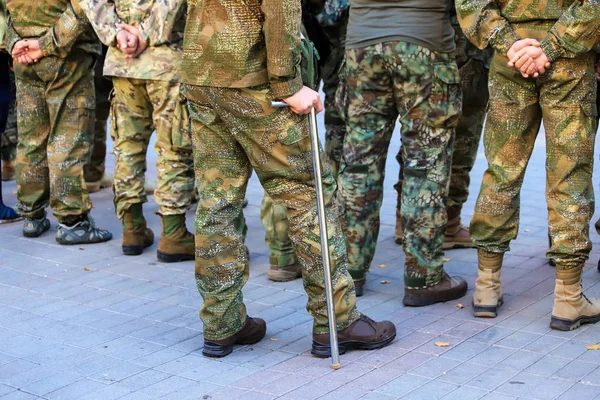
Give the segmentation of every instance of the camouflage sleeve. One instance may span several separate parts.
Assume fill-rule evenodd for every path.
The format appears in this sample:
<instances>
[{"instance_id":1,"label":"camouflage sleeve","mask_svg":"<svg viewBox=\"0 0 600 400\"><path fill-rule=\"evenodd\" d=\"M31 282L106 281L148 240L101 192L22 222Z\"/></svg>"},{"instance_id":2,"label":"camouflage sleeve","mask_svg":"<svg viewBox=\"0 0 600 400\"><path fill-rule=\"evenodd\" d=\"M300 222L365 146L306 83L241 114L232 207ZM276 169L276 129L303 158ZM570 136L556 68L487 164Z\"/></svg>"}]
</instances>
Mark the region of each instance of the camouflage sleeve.
<instances>
[{"instance_id":1,"label":"camouflage sleeve","mask_svg":"<svg viewBox=\"0 0 600 400\"><path fill-rule=\"evenodd\" d=\"M45 56L53 55L61 57L65 57L71 50L76 41L83 32L85 25L88 22L83 18L77 16L71 4L68 4L66 9L56 23L43 35L38 39L41 52Z\"/></svg>"},{"instance_id":2,"label":"camouflage sleeve","mask_svg":"<svg viewBox=\"0 0 600 400\"><path fill-rule=\"evenodd\" d=\"M12 51L15 44L22 39L16 31L12 25L10 17L9 18L6 27L6 38L5 36L6 51L10 54L12 54Z\"/></svg>"},{"instance_id":3,"label":"camouflage sleeve","mask_svg":"<svg viewBox=\"0 0 600 400\"><path fill-rule=\"evenodd\" d=\"M597 44L600 37L600 0L586 0L583 2L578 0L568 8L554 25L548 34L541 42L541 47L551 62L560 57L567 58L573 58L577 56L588 52Z\"/></svg>"},{"instance_id":4,"label":"camouflage sleeve","mask_svg":"<svg viewBox=\"0 0 600 400\"><path fill-rule=\"evenodd\" d=\"M300 71L301 51L300 37L301 15L301 2L296 0L263 0L261 7L264 15L263 32L266 44L267 62L267 69L271 88L275 97L280 99L290 97L303 87Z\"/></svg>"},{"instance_id":5,"label":"camouflage sleeve","mask_svg":"<svg viewBox=\"0 0 600 400\"><path fill-rule=\"evenodd\" d=\"M116 46L116 39L117 35L120 30L116 26L117 24L122 22L116 12L115 5L113 0L79 0L79 5L89 20L101 42L108 47Z\"/></svg>"},{"instance_id":6,"label":"camouflage sleeve","mask_svg":"<svg viewBox=\"0 0 600 400\"><path fill-rule=\"evenodd\" d=\"M159 46L166 43L169 43L175 23L179 20L185 11L187 3L187 0L163 0L161 1L154 1L149 16L142 21L138 28L142 36L149 46Z\"/></svg>"},{"instance_id":7,"label":"camouflage sleeve","mask_svg":"<svg viewBox=\"0 0 600 400\"><path fill-rule=\"evenodd\" d=\"M520 39L513 29L508 20L504 19L496 0L456 0L455 4L458 18L462 29L464 33L471 42L480 49L484 49L489 45L498 52L505 55L513 44Z\"/></svg>"}]
</instances>

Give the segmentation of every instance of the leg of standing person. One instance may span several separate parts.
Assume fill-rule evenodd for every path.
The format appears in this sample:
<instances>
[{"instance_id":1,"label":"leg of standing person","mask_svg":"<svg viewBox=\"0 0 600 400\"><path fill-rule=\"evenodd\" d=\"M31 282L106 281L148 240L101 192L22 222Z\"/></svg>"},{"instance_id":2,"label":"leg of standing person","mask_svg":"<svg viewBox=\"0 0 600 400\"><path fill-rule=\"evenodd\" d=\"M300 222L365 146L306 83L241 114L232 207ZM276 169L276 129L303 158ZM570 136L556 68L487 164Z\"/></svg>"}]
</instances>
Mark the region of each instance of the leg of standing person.
<instances>
[{"instance_id":1,"label":"leg of standing person","mask_svg":"<svg viewBox=\"0 0 600 400\"><path fill-rule=\"evenodd\" d=\"M527 164L543 117L546 134L546 189L551 247L547 256L556 263L556 281L554 306L552 311L551 328L563 330L576 329L582 323L590 323L600 320L600 299L588 299L582 295L581 283L583 267L591 249L589 237L589 221L593 213L592 171L594 142L597 125L593 73L593 54L589 53L572 59L557 59L547 73L535 81L522 78L519 72L506 66L507 57L495 55L490 73L490 105L484 141L489 166L484 176L471 225L473 240L478 245L479 274L473 299L475 317L495 317L503 299L500 277L503 255L509 248L510 241L516 238L518 232L520 191Z\"/></svg>"},{"instance_id":2,"label":"leg of standing person","mask_svg":"<svg viewBox=\"0 0 600 400\"><path fill-rule=\"evenodd\" d=\"M198 173L199 203L196 216L196 272L197 286L205 301L200 314L204 324L205 356L225 356L231 349L220 344L245 331L248 321L241 290L248 278L248 263L241 236L234 228L234 221L240 210L252 165L265 189L274 201L286 207L290 227L289 234L303 268L303 282L308 295L307 309L314 316L313 341L313 353L328 356L328 327L314 186L307 121L307 117L294 114L290 109L274 109L269 106L272 96L267 85L246 89L185 86L184 93L188 99L194 140L194 155ZM352 280L346 269L345 242L334 202L335 183L329 169L323 164L323 178L327 215L337 327L340 332L340 348L342 353L349 344L348 339L359 325L376 326L372 333L353 343L360 349L382 347L393 340L395 330L392 323L376 323L359 313L356 308Z\"/></svg>"},{"instance_id":3,"label":"leg of standing person","mask_svg":"<svg viewBox=\"0 0 600 400\"><path fill-rule=\"evenodd\" d=\"M92 137L91 126L94 116L93 55L77 51L64 58L45 57L33 65L16 65L18 108L18 126L22 133L17 156L18 210L27 220L24 226L24 236L37 237L50 228L50 223L45 217L44 208L49 204L60 223L55 239L61 244L95 243L109 240L113 237L109 232L95 227L95 223L88 215L92 207L83 178L83 168L89 156L90 143Z\"/></svg>"},{"instance_id":4,"label":"leg of standing person","mask_svg":"<svg viewBox=\"0 0 600 400\"><path fill-rule=\"evenodd\" d=\"M404 304L417 306L462 297L467 289L465 280L447 277L443 269L443 229L446 223L445 206L451 156L453 130L460 112L460 88L458 84L458 71L452 53L439 53L405 42L387 42L380 44L346 51L348 118L348 129L344 144L344 155L340 177L340 195L346 227L349 270L355 281L363 284L375 251L379 227L379 209L382 201L384 172L387 150L397 116L400 115L404 177L402 201L402 215L405 228L404 250L406 254Z\"/></svg>"},{"instance_id":5,"label":"leg of standing person","mask_svg":"<svg viewBox=\"0 0 600 400\"><path fill-rule=\"evenodd\" d=\"M109 97L113 87L111 80L103 76L103 68L107 51L107 46L102 46L102 55L96 60L94 82L96 97L94 133L90 160L84 168L84 176L89 193L93 193L103 188L112 186L112 177L105 173L105 165L107 146L106 142L107 138L107 123L110 112L110 101Z\"/></svg>"}]
</instances>

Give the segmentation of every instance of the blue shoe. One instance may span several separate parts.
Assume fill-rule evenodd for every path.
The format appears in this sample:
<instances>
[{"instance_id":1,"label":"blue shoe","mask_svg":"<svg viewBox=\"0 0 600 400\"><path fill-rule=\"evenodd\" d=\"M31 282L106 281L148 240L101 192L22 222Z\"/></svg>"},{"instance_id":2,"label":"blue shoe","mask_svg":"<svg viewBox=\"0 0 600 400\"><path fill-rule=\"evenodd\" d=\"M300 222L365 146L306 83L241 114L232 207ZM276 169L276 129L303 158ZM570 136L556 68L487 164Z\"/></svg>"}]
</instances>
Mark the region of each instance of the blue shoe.
<instances>
[{"instance_id":1,"label":"blue shoe","mask_svg":"<svg viewBox=\"0 0 600 400\"><path fill-rule=\"evenodd\" d=\"M0 203L0 221L3 222L13 222L19 220L20 218L19 216L14 209L5 205L1 202Z\"/></svg>"}]
</instances>

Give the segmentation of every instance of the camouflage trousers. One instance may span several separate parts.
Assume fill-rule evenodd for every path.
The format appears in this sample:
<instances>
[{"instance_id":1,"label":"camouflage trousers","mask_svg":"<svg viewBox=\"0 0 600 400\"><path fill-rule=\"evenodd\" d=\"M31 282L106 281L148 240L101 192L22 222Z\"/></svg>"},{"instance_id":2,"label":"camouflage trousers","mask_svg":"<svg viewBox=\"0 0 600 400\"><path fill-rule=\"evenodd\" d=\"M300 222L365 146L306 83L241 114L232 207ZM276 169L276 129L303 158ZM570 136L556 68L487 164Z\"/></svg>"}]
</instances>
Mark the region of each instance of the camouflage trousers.
<instances>
[{"instance_id":1,"label":"camouflage trousers","mask_svg":"<svg viewBox=\"0 0 600 400\"><path fill-rule=\"evenodd\" d=\"M49 202L55 216L60 220L68 216L86 214L92 207L83 178L83 167L88 159L91 143L95 101L93 81L93 69L94 57L90 54L75 51L66 58L46 57L31 65L15 64L15 70L17 94L17 113L19 132L19 141L17 155L18 212L22 216L29 218L40 216Z\"/></svg>"},{"instance_id":2,"label":"camouflage trousers","mask_svg":"<svg viewBox=\"0 0 600 400\"><path fill-rule=\"evenodd\" d=\"M17 125L16 100L12 100L8 105L8 109L5 129L0 134L0 157L2 161L8 162L16 160L16 150L18 142ZM9 71L9 78L10 90L14 99L16 89L15 82L14 72ZM4 57L2 57L2 61L4 61Z\"/></svg>"},{"instance_id":3,"label":"camouflage trousers","mask_svg":"<svg viewBox=\"0 0 600 400\"><path fill-rule=\"evenodd\" d=\"M482 61L471 57L467 62L459 66L459 70L463 95L462 106L462 112L455 130L455 136L448 199L448 207L457 207L459 216L463 205L468 200L470 180L470 173L475 163L484 123L489 96L488 89L488 70ZM403 178L403 170L401 166L398 183L394 187L398 194L397 208L401 210L401 198ZM402 152L400 151L396 158L402 167Z\"/></svg>"},{"instance_id":4,"label":"camouflage trousers","mask_svg":"<svg viewBox=\"0 0 600 400\"><path fill-rule=\"evenodd\" d=\"M335 104L336 90L339 84L339 73L343 64L344 56L344 45L346 34L347 22L347 17L338 25L325 27L325 30L331 44L331 53L325 64L322 68L323 88L325 95L324 108L325 106L325 150L327 157L328 163L335 178L338 176L340 162L342 158L344 137L346 132L346 125L337 111Z\"/></svg>"},{"instance_id":5,"label":"camouflage trousers","mask_svg":"<svg viewBox=\"0 0 600 400\"><path fill-rule=\"evenodd\" d=\"M109 97L113 86L111 80L103 77L103 69L107 48L103 46L102 56L96 61L94 83L96 94L94 133L90 161L86 165L84 169L84 177L86 182L96 182L101 180L105 172L105 163L107 147L106 143L107 133L107 123L110 112L110 101Z\"/></svg>"},{"instance_id":6,"label":"camouflage trousers","mask_svg":"<svg viewBox=\"0 0 600 400\"><path fill-rule=\"evenodd\" d=\"M204 300L200 315L203 322L205 339L218 340L231 336L241 330L246 318L246 309L243 302L242 289L249 276L249 265L241 235L233 226L240 212L252 167L272 201L287 208L290 236L297 256L303 268L303 283L308 296L307 310L314 316L314 333L327 333L328 327L311 152L307 117L295 114L287 108L277 109L269 106L273 97L268 85L242 89L183 85L182 92L188 99L199 199L195 224L197 287ZM334 204L335 182L328 167L323 163L323 182L326 204L337 326L337 330L346 328L360 316L355 306L354 286L348 273L344 236L339 223L338 209Z\"/></svg>"},{"instance_id":7,"label":"camouflage trousers","mask_svg":"<svg viewBox=\"0 0 600 400\"><path fill-rule=\"evenodd\" d=\"M269 249L269 260L271 266L284 267L299 263L298 262L292 242L288 234L290 225L287 216L287 211L285 207L274 202L269 195L265 192L261 205L260 214L261 222L266 230L265 241Z\"/></svg>"},{"instance_id":8,"label":"camouflage trousers","mask_svg":"<svg viewBox=\"0 0 600 400\"><path fill-rule=\"evenodd\" d=\"M595 55L591 52L573 59L559 58L553 64L549 71L538 79L524 79L517 71L506 66L507 59L499 54L493 59L490 72L490 101L484 137L485 152L488 163L471 223L471 235L478 247L489 252L502 253L509 250L510 241L517 237L520 206L520 192L527 165L533 150L534 144L543 118L546 138L546 194L551 247L546 256L555 261L557 268L579 268L587 259L592 246L589 237L589 222L594 210L592 179L595 134L597 129L596 82L593 70Z\"/></svg>"},{"instance_id":9,"label":"camouflage trousers","mask_svg":"<svg viewBox=\"0 0 600 400\"><path fill-rule=\"evenodd\" d=\"M400 116L404 181L402 196L402 219L404 230L403 248L406 254L405 283L406 287L421 287L437 284L443 276L443 255L442 246L444 230L447 221L446 204L452 154L453 131L461 111L461 93L458 70L453 53L439 53L407 42L386 42L384 43L346 51L346 72L347 132L344 143L344 151L339 180L339 195L346 228L349 270L355 281L364 278L373 259L380 226L379 213L382 201L386 158L396 119Z\"/></svg>"},{"instance_id":10,"label":"camouflage trousers","mask_svg":"<svg viewBox=\"0 0 600 400\"><path fill-rule=\"evenodd\" d=\"M191 142L177 146L173 144L173 135L180 137L173 124L177 108L181 106L179 99L179 84L172 82L113 77L114 95L111 105L111 136L114 142L114 152L116 157L114 181L113 185L115 194L114 203L118 218L122 219L126 210L133 204L145 203L147 199L144 188L146 167L146 154L152 133L156 129L157 175L157 186L155 192L155 200L159 207L159 214L164 215L184 214L191 204L193 188L193 160Z\"/></svg>"}]
</instances>

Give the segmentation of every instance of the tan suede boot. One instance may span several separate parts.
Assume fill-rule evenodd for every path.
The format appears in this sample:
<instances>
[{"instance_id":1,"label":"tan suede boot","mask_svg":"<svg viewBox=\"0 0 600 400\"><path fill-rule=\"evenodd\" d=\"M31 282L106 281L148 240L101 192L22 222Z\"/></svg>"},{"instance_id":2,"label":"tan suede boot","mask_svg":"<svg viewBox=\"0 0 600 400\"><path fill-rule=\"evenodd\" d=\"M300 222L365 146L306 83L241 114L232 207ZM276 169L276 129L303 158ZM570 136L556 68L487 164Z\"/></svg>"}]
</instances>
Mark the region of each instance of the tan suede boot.
<instances>
[{"instance_id":1,"label":"tan suede boot","mask_svg":"<svg viewBox=\"0 0 600 400\"><path fill-rule=\"evenodd\" d=\"M555 297L550 326L553 329L564 331L568 331L576 329L582 324L600 322L600 299L588 299L582 292L581 278L582 276L582 267L567 269L556 268L556 276Z\"/></svg>"},{"instance_id":2,"label":"tan suede boot","mask_svg":"<svg viewBox=\"0 0 600 400\"><path fill-rule=\"evenodd\" d=\"M16 162L14 161L3 161L2 164L2 171L1 173L2 177L2 181L10 181L15 180L16 172Z\"/></svg>"},{"instance_id":3,"label":"tan suede boot","mask_svg":"<svg viewBox=\"0 0 600 400\"><path fill-rule=\"evenodd\" d=\"M122 248L124 255L139 255L143 253L143 249L152 245L154 241L154 235L151 229L147 228L146 221L142 212L142 204L134 204L127 210L125 212L122 222L123 231Z\"/></svg>"},{"instance_id":4,"label":"tan suede boot","mask_svg":"<svg viewBox=\"0 0 600 400\"><path fill-rule=\"evenodd\" d=\"M168 263L195 259L195 246L193 234L188 231L185 224L185 214L180 214L176 215L161 215L163 226L163 231L158 246L157 256L159 261Z\"/></svg>"},{"instance_id":5,"label":"tan suede boot","mask_svg":"<svg viewBox=\"0 0 600 400\"><path fill-rule=\"evenodd\" d=\"M395 242L398 244L402 244L403 236L402 222L401 215L401 209L396 208L396 215L395 236Z\"/></svg>"},{"instance_id":6,"label":"tan suede boot","mask_svg":"<svg viewBox=\"0 0 600 400\"><path fill-rule=\"evenodd\" d=\"M497 317L497 310L503 303L503 295L500 278L503 258L504 253L492 253L479 249L478 252L478 277L473 298L473 313L474 317L493 318Z\"/></svg>"},{"instance_id":7,"label":"tan suede boot","mask_svg":"<svg viewBox=\"0 0 600 400\"><path fill-rule=\"evenodd\" d=\"M447 224L442 248L446 250L458 248L475 248L476 246L472 241L468 227L461 224L461 206L450 206L447 208L448 218L448 222Z\"/></svg>"}]
</instances>

